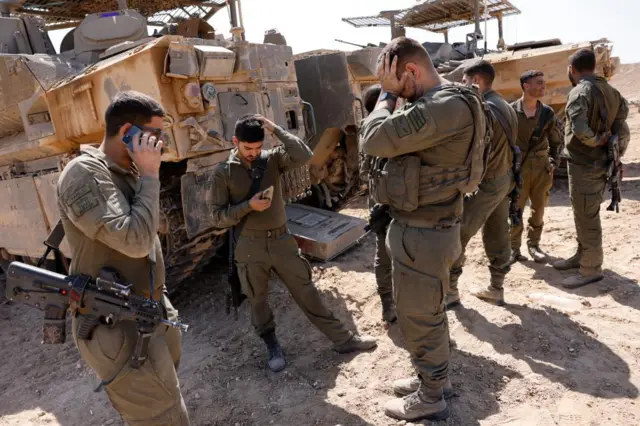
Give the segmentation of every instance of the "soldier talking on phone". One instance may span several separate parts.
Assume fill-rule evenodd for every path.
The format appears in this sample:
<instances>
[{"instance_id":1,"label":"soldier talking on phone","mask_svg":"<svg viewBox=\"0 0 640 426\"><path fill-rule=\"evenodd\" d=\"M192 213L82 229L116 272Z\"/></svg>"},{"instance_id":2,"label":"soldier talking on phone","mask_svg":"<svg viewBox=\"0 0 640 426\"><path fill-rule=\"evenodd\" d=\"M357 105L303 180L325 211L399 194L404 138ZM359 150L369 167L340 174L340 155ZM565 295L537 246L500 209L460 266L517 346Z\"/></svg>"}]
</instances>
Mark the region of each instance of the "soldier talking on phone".
<instances>
[{"instance_id":1,"label":"soldier talking on phone","mask_svg":"<svg viewBox=\"0 0 640 426\"><path fill-rule=\"evenodd\" d=\"M138 92L125 92L118 95L107 109L105 116L106 135L99 148L88 148L64 168L57 185L58 205L63 226L71 251L70 275L84 274L96 279L106 267L115 268L121 280L132 284L132 293L159 301L165 307L167 320L176 321L178 314L165 293L165 269L160 241L158 236L161 152L164 140L164 110L155 100ZM138 368L131 369L131 360L138 338L135 321L124 320L113 325L99 324L88 341L77 337L83 314L77 311L72 313L73 336L82 358L96 372L113 406L130 426L176 425L189 426L189 420L176 372L181 354L181 335L178 329L160 325L149 338L146 361Z\"/></svg>"},{"instance_id":2,"label":"soldier talking on phone","mask_svg":"<svg viewBox=\"0 0 640 426\"><path fill-rule=\"evenodd\" d=\"M312 272L309 264L302 256L294 238L287 229L285 207L279 178L283 172L303 165L311 159L313 153L301 140L260 115L245 115L236 122L233 142L236 148L231 151L228 160L218 165L213 175L212 195L214 226L221 228L233 228L234 256L242 291L251 305L251 320L256 332L264 341L268 350L268 366L273 371L279 371L285 368L286 364L282 349L276 338L273 314L268 304L268 283L271 269L276 272L310 321L334 343L334 350L340 353L371 349L377 345L372 337L359 335L346 329L345 325L326 307L312 281ZM275 135L284 145L270 150L262 150L266 130Z\"/></svg>"}]
</instances>

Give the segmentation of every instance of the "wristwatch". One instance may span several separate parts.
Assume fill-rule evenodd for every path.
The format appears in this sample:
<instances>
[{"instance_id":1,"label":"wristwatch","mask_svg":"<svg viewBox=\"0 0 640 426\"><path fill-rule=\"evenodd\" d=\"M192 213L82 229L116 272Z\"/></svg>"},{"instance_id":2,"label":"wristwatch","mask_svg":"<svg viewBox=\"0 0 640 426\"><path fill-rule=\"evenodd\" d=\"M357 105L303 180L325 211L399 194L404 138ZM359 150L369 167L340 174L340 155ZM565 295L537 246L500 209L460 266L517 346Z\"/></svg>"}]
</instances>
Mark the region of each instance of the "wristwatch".
<instances>
[{"instance_id":1,"label":"wristwatch","mask_svg":"<svg viewBox=\"0 0 640 426\"><path fill-rule=\"evenodd\" d=\"M380 102L387 100L397 101L398 97L397 95L393 94L388 92L382 91L380 96L379 99Z\"/></svg>"}]
</instances>

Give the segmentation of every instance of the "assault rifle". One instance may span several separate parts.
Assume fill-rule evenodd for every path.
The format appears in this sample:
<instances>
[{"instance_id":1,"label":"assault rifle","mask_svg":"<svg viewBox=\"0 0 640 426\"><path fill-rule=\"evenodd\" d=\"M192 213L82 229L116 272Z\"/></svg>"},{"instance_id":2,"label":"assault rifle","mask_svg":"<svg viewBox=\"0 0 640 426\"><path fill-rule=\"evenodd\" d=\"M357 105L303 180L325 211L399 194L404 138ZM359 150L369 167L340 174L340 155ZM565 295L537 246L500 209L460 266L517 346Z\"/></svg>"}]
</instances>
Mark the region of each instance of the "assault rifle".
<instances>
[{"instance_id":1,"label":"assault rifle","mask_svg":"<svg viewBox=\"0 0 640 426\"><path fill-rule=\"evenodd\" d=\"M20 302L44 311L43 344L62 344L66 341L65 316L70 308L83 315L78 316L79 323L77 339L89 340L95 327L100 324L114 325L121 321L128 320L134 321L139 335L131 362L132 368L139 368L146 359L149 340L156 328L161 324L187 331L188 325L166 320L164 307L159 302L131 293L131 284L123 284L115 280L115 271L106 268L101 271L101 276L95 280L85 275L67 276L19 262L12 262L6 273L6 299Z\"/></svg>"},{"instance_id":2,"label":"assault rifle","mask_svg":"<svg viewBox=\"0 0 640 426\"><path fill-rule=\"evenodd\" d=\"M622 163L620 159L619 141L617 135L612 135L608 140L607 148L608 150L608 159L609 161L607 169L607 179L610 187L611 197L611 202L606 211L614 211L619 214L619 203L621 199L622 171Z\"/></svg>"}]
</instances>

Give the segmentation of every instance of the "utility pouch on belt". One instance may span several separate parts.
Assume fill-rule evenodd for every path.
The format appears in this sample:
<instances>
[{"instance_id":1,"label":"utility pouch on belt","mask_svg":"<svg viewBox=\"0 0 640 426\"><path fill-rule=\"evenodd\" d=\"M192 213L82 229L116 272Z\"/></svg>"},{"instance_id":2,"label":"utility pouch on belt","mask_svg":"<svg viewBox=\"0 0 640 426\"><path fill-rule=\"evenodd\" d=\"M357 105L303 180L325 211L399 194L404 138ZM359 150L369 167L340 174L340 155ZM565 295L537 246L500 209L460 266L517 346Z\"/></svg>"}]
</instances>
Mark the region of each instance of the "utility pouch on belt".
<instances>
[{"instance_id":1,"label":"utility pouch on belt","mask_svg":"<svg viewBox=\"0 0 640 426\"><path fill-rule=\"evenodd\" d=\"M401 211L411 212L418 207L420 171L421 163L420 157L409 155L389 159L384 162L378 162L377 168L372 171L372 186L371 190L375 202L379 204L385 204Z\"/></svg>"}]
</instances>

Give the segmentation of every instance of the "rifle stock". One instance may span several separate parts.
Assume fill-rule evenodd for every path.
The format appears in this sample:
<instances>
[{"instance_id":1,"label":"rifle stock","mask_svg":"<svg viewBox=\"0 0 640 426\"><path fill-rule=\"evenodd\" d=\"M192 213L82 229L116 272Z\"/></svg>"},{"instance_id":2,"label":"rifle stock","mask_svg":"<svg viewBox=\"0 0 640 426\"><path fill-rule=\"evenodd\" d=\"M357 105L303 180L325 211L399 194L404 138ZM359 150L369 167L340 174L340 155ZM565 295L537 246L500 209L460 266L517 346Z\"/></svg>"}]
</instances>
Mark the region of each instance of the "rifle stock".
<instances>
[{"instance_id":1,"label":"rifle stock","mask_svg":"<svg viewBox=\"0 0 640 426\"><path fill-rule=\"evenodd\" d=\"M619 204L622 199L621 195L622 175L622 164L620 158L619 140L617 135L611 135L607 142L608 157L609 163L607 169L607 180L610 187L611 197L611 202L606 211L614 211L619 214Z\"/></svg>"}]
</instances>

